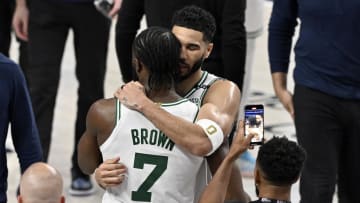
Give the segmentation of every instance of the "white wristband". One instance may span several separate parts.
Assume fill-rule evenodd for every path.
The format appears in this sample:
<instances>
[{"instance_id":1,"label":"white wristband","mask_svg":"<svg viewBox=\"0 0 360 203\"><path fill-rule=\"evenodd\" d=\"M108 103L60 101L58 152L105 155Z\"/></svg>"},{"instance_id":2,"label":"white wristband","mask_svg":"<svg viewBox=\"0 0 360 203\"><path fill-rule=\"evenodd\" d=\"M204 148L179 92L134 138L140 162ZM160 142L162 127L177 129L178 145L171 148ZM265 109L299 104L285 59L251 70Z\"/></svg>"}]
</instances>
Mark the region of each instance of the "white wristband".
<instances>
[{"instance_id":1,"label":"white wristband","mask_svg":"<svg viewBox=\"0 0 360 203\"><path fill-rule=\"evenodd\" d=\"M218 147L223 143L224 135L222 130L218 124L211 120L207 119L201 119L197 121L196 120L196 124L200 126L204 131L208 137L212 145L212 150L205 156L209 156L210 155L217 150Z\"/></svg>"}]
</instances>

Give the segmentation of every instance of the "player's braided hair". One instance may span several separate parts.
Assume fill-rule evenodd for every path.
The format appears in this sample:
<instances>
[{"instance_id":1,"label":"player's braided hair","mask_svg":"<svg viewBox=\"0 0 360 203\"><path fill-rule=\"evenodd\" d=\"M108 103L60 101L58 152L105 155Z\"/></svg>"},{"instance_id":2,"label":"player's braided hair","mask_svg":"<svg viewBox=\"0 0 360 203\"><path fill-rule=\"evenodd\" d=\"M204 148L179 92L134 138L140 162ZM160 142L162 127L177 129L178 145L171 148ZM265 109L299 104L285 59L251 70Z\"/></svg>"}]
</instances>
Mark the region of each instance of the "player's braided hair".
<instances>
[{"instance_id":1,"label":"player's braided hair","mask_svg":"<svg viewBox=\"0 0 360 203\"><path fill-rule=\"evenodd\" d=\"M134 41L132 48L134 57L135 57L145 65L149 69L150 77L149 75L148 85L150 89L158 89L171 88L174 84L174 77L179 67L181 45L177 38L167 29L159 27L150 27L139 34Z\"/></svg>"}]
</instances>

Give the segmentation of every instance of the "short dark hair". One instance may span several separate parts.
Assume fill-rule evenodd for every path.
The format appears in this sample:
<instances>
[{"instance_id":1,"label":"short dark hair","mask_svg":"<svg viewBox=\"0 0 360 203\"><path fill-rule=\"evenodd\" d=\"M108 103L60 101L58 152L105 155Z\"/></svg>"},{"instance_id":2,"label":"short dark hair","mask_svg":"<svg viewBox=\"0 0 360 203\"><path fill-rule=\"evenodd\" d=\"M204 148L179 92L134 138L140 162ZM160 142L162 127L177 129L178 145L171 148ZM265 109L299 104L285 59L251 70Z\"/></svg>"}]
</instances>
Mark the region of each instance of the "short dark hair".
<instances>
[{"instance_id":1,"label":"short dark hair","mask_svg":"<svg viewBox=\"0 0 360 203\"><path fill-rule=\"evenodd\" d=\"M148 69L150 74L148 84L150 89L154 89L171 88L174 84L174 77L177 72L179 67L181 48L181 44L173 33L169 30L165 28L157 27L150 27L139 34L135 39L132 46L133 56L143 63Z\"/></svg>"},{"instance_id":2,"label":"short dark hair","mask_svg":"<svg viewBox=\"0 0 360 203\"><path fill-rule=\"evenodd\" d=\"M175 12L175 13L172 18L172 20L171 27L176 26L174 25L184 27L198 31L204 34L204 41L211 42L213 39L216 29L216 25L214 17L207 11L199 7L193 5L191 6L187 6Z\"/></svg>"},{"instance_id":3,"label":"short dark hair","mask_svg":"<svg viewBox=\"0 0 360 203\"><path fill-rule=\"evenodd\" d=\"M296 182L296 181L300 175L304 162L306 158L306 153L304 149L295 142L289 140L285 137L280 138L275 136L270 140L260 147L258 154L257 161L258 165L263 173L264 174L264 178L273 184L279 186L290 185Z\"/></svg>"}]
</instances>

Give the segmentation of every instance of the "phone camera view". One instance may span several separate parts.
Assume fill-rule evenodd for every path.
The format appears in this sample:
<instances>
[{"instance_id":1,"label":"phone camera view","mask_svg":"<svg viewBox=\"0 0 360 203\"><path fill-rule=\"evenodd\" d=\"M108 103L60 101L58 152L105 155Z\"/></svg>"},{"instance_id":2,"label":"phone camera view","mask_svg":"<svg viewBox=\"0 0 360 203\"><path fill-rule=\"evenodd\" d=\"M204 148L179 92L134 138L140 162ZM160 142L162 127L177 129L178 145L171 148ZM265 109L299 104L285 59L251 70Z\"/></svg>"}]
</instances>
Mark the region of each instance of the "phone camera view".
<instances>
[{"instance_id":1,"label":"phone camera view","mask_svg":"<svg viewBox=\"0 0 360 203\"><path fill-rule=\"evenodd\" d=\"M253 106L247 106L245 109L245 136L247 136L250 134L254 134L254 136L251 142L253 144L260 144L263 142L264 130L264 110L262 106L263 105L257 105Z\"/></svg>"}]
</instances>

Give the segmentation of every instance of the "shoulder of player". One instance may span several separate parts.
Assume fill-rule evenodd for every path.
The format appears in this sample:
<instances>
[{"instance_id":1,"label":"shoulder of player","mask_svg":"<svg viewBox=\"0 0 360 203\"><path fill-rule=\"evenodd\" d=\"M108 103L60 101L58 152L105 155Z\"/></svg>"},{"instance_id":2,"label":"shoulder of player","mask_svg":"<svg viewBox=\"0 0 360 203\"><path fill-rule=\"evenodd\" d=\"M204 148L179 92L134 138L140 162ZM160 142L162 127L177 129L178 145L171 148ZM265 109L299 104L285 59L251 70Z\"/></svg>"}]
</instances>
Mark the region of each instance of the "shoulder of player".
<instances>
[{"instance_id":1,"label":"shoulder of player","mask_svg":"<svg viewBox=\"0 0 360 203\"><path fill-rule=\"evenodd\" d=\"M112 98L110 99L100 99L93 103L89 110L88 115L88 119L90 119L95 122L105 122L109 121L109 122L114 120L114 116L116 112L116 99Z\"/></svg>"},{"instance_id":2,"label":"shoulder of player","mask_svg":"<svg viewBox=\"0 0 360 203\"><path fill-rule=\"evenodd\" d=\"M237 85L233 82L226 79L218 79L210 86L206 95L204 96L206 97L214 95L220 95L218 94L225 95L231 95L238 94L240 98L240 91Z\"/></svg>"},{"instance_id":3,"label":"shoulder of player","mask_svg":"<svg viewBox=\"0 0 360 203\"><path fill-rule=\"evenodd\" d=\"M202 104L202 105L209 104L217 104L217 106L221 105L223 109L224 105L233 107L234 106L240 106L240 98L241 96L240 91L237 85L229 80L222 79L216 81L210 86L203 99Z\"/></svg>"}]
</instances>

